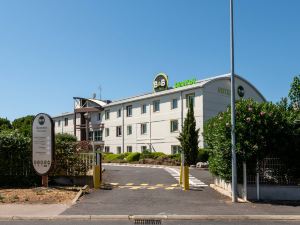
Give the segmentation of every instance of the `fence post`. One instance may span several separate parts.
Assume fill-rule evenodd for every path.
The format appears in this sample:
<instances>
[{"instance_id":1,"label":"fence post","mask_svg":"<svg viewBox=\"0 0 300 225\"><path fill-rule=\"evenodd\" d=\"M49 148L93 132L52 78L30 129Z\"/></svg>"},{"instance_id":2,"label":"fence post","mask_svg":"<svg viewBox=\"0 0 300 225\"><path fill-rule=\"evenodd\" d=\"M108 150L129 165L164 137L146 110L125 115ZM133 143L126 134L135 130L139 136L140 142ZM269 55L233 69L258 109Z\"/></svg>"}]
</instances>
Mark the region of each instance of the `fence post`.
<instances>
[{"instance_id":1,"label":"fence post","mask_svg":"<svg viewBox=\"0 0 300 225\"><path fill-rule=\"evenodd\" d=\"M243 183L244 195L243 197L246 202L247 200L247 171L246 162L243 162Z\"/></svg>"}]
</instances>

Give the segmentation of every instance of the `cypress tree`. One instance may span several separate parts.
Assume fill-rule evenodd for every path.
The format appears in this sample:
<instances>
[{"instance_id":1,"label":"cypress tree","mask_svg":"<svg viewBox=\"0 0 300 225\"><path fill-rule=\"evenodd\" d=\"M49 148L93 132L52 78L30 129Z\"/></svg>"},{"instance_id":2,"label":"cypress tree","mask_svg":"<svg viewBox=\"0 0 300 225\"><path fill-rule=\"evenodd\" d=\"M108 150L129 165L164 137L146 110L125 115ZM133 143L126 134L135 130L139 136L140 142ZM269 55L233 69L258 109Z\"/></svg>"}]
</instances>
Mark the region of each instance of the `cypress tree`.
<instances>
[{"instance_id":1,"label":"cypress tree","mask_svg":"<svg viewBox=\"0 0 300 225\"><path fill-rule=\"evenodd\" d=\"M188 111L184 124L182 131L179 136L178 139L180 141L182 152L183 150L185 161L185 165L189 166L191 165L195 165L197 162L198 151L199 135L199 129L196 129L196 122L194 114L193 104L194 103L190 102Z\"/></svg>"}]
</instances>

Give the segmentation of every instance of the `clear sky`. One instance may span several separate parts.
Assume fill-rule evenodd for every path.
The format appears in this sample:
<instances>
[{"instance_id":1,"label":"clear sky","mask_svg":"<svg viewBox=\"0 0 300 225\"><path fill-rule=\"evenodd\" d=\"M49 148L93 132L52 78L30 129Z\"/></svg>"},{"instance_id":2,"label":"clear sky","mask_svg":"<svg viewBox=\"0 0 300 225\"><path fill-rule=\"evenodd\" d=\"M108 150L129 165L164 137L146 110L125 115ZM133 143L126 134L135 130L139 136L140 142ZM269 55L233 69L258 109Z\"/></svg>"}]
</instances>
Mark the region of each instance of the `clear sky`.
<instances>
[{"instance_id":1,"label":"clear sky","mask_svg":"<svg viewBox=\"0 0 300 225\"><path fill-rule=\"evenodd\" d=\"M229 0L81 0L0 0L0 117L6 117L11 120L29 114L44 112L54 115L73 110L73 96L91 97L93 92L99 93L98 86L102 85L102 98L114 100L151 91L153 77L159 72L166 72L169 76L171 83L195 77L199 79L230 72L229 27ZM292 78L300 73L300 0L235 0L236 73L242 75L256 86L268 100L276 102L282 97L287 95Z\"/></svg>"}]
</instances>

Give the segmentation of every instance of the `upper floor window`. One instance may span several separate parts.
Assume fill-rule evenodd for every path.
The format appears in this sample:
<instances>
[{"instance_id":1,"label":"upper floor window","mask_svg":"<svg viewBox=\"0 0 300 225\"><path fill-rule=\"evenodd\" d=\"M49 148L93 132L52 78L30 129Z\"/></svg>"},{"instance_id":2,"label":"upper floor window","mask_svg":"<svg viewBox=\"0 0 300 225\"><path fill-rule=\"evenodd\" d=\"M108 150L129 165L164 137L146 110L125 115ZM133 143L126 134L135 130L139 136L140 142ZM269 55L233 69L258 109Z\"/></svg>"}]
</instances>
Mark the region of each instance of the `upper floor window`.
<instances>
[{"instance_id":1,"label":"upper floor window","mask_svg":"<svg viewBox=\"0 0 300 225\"><path fill-rule=\"evenodd\" d=\"M60 127L61 123L60 119L59 121L58 119L58 127Z\"/></svg>"},{"instance_id":2,"label":"upper floor window","mask_svg":"<svg viewBox=\"0 0 300 225\"><path fill-rule=\"evenodd\" d=\"M102 120L101 119L101 113L98 113L97 118L98 121Z\"/></svg>"},{"instance_id":3,"label":"upper floor window","mask_svg":"<svg viewBox=\"0 0 300 225\"><path fill-rule=\"evenodd\" d=\"M105 120L108 120L110 117L110 110L105 110Z\"/></svg>"},{"instance_id":4,"label":"upper floor window","mask_svg":"<svg viewBox=\"0 0 300 225\"><path fill-rule=\"evenodd\" d=\"M116 136L118 137L122 136L122 126L117 126L116 129Z\"/></svg>"},{"instance_id":5,"label":"upper floor window","mask_svg":"<svg viewBox=\"0 0 300 225\"><path fill-rule=\"evenodd\" d=\"M132 115L132 105L130 105L126 107L126 109L127 115L126 113L127 117L131 117Z\"/></svg>"},{"instance_id":6,"label":"upper floor window","mask_svg":"<svg viewBox=\"0 0 300 225\"><path fill-rule=\"evenodd\" d=\"M148 124L144 123L142 124L141 125L141 134L146 134L147 132L147 125Z\"/></svg>"},{"instance_id":7,"label":"upper floor window","mask_svg":"<svg viewBox=\"0 0 300 225\"><path fill-rule=\"evenodd\" d=\"M153 102L153 112L157 112L160 111L160 101L158 100L154 101Z\"/></svg>"},{"instance_id":8,"label":"upper floor window","mask_svg":"<svg viewBox=\"0 0 300 225\"><path fill-rule=\"evenodd\" d=\"M121 109L118 109L117 114L118 119L120 116L121 118Z\"/></svg>"},{"instance_id":9,"label":"upper floor window","mask_svg":"<svg viewBox=\"0 0 300 225\"><path fill-rule=\"evenodd\" d=\"M94 132L94 140L97 141L102 141L102 137L103 131L102 130L98 130Z\"/></svg>"},{"instance_id":10,"label":"upper floor window","mask_svg":"<svg viewBox=\"0 0 300 225\"><path fill-rule=\"evenodd\" d=\"M193 93L191 94L187 94L186 97L186 106L188 109L191 103L194 108L195 103L195 94Z\"/></svg>"},{"instance_id":11,"label":"upper floor window","mask_svg":"<svg viewBox=\"0 0 300 225\"><path fill-rule=\"evenodd\" d=\"M109 128L105 128L105 135L107 138L110 134L109 133Z\"/></svg>"},{"instance_id":12,"label":"upper floor window","mask_svg":"<svg viewBox=\"0 0 300 225\"><path fill-rule=\"evenodd\" d=\"M65 125L66 126L68 126L68 118L66 118L64 119Z\"/></svg>"},{"instance_id":13,"label":"upper floor window","mask_svg":"<svg viewBox=\"0 0 300 225\"><path fill-rule=\"evenodd\" d=\"M171 109L175 109L178 108L178 100L176 99L172 99L171 105Z\"/></svg>"},{"instance_id":14,"label":"upper floor window","mask_svg":"<svg viewBox=\"0 0 300 225\"><path fill-rule=\"evenodd\" d=\"M170 128L171 132L175 132L178 131L178 120L171 120L170 124Z\"/></svg>"},{"instance_id":15,"label":"upper floor window","mask_svg":"<svg viewBox=\"0 0 300 225\"><path fill-rule=\"evenodd\" d=\"M143 104L141 108L141 114L145 114L147 111L147 105L145 104Z\"/></svg>"},{"instance_id":16,"label":"upper floor window","mask_svg":"<svg viewBox=\"0 0 300 225\"><path fill-rule=\"evenodd\" d=\"M131 135L132 133L132 125L128 125L127 128L127 135Z\"/></svg>"}]
</instances>

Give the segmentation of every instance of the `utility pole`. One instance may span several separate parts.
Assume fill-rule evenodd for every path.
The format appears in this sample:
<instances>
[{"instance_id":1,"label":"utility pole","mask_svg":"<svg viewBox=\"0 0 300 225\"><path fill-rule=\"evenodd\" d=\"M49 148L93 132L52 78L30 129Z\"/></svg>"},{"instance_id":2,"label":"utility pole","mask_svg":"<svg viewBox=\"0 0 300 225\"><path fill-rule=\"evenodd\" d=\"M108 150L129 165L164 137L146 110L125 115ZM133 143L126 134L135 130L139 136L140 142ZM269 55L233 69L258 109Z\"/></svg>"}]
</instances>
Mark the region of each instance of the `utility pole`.
<instances>
[{"instance_id":1,"label":"utility pole","mask_svg":"<svg viewBox=\"0 0 300 225\"><path fill-rule=\"evenodd\" d=\"M98 86L99 92L99 100L102 100L102 89L101 85Z\"/></svg>"},{"instance_id":2,"label":"utility pole","mask_svg":"<svg viewBox=\"0 0 300 225\"><path fill-rule=\"evenodd\" d=\"M235 82L234 61L234 25L233 20L234 22L233 9L233 0L230 0L230 42L231 62L231 130L232 160L232 202L237 202L237 178L236 151L236 145L235 126L235 113Z\"/></svg>"}]
</instances>

